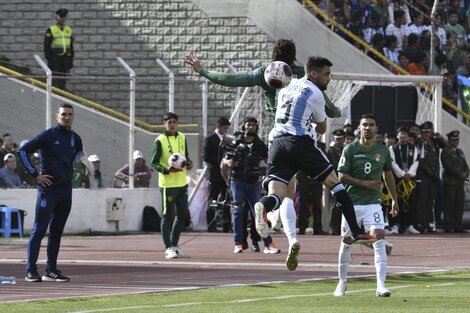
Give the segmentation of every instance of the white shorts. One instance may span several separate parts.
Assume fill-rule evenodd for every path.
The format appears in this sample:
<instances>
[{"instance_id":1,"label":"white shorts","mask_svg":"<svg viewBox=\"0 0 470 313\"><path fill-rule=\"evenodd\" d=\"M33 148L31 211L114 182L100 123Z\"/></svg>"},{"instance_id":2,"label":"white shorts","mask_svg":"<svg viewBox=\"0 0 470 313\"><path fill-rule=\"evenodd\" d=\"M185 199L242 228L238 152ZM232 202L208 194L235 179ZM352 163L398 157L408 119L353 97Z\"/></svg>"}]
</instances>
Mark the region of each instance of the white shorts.
<instances>
[{"instance_id":1,"label":"white shorts","mask_svg":"<svg viewBox=\"0 0 470 313\"><path fill-rule=\"evenodd\" d=\"M355 212L356 214L357 222L360 227L363 226L366 232L377 229L384 229L384 216L382 210L381 204L370 204L368 205L354 205ZM346 237L351 237L352 234L349 226L344 217L342 215L341 230L341 236Z\"/></svg>"}]
</instances>

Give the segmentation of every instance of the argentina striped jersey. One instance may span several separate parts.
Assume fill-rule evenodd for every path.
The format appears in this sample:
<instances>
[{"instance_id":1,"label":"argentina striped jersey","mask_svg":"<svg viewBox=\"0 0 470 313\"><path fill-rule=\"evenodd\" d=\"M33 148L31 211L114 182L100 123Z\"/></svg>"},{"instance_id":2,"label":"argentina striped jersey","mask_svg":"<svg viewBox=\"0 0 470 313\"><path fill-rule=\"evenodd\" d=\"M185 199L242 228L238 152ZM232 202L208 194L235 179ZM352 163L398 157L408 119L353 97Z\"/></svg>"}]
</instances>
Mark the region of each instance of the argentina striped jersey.
<instances>
[{"instance_id":1,"label":"argentina striped jersey","mask_svg":"<svg viewBox=\"0 0 470 313\"><path fill-rule=\"evenodd\" d=\"M279 91L277 98L277 106L275 120L275 124L269 135L270 140L285 135L304 136L308 136L315 140L317 136L316 132L312 123L324 122L326 118L325 107L325 100L322 91L310 81L306 75L302 78L298 79L293 79L289 85Z\"/></svg>"}]
</instances>

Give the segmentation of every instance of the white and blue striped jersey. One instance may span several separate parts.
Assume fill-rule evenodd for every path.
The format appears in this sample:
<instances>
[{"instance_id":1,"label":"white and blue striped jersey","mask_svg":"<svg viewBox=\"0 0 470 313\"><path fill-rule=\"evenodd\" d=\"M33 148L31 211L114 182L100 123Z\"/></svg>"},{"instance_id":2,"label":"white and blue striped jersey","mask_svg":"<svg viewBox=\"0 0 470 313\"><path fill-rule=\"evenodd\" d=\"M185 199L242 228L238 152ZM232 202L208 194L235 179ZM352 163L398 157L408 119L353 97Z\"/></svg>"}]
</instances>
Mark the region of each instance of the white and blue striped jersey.
<instances>
[{"instance_id":1,"label":"white and blue striped jersey","mask_svg":"<svg viewBox=\"0 0 470 313\"><path fill-rule=\"evenodd\" d=\"M310 81L306 75L302 78L298 79L293 79L288 86L280 90L277 96L277 106L275 120L275 124L269 135L269 140L285 135L302 136L308 136L316 141L317 135L312 123L324 122L326 118L325 107L325 100L322 91Z\"/></svg>"}]
</instances>

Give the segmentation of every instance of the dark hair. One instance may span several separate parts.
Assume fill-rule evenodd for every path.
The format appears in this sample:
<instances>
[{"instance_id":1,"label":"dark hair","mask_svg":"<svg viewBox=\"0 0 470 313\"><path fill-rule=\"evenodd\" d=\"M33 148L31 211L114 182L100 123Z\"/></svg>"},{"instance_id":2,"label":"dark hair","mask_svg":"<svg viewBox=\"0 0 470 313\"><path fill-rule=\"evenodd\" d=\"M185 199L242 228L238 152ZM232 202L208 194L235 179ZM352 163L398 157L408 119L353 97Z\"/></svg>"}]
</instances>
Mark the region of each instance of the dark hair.
<instances>
[{"instance_id":1,"label":"dark hair","mask_svg":"<svg viewBox=\"0 0 470 313\"><path fill-rule=\"evenodd\" d=\"M272 52L272 61L282 61L288 64L288 65L292 65L296 59L296 50L295 43L290 39L279 39L274 46Z\"/></svg>"},{"instance_id":2,"label":"dark hair","mask_svg":"<svg viewBox=\"0 0 470 313\"><path fill-rule=\"evenodd\" d=\"M397 134L401 132L406 132L408 135L409 131L408 128L403 126L399 127L397 130Z\"/></svg>"},{"instance_id":3,"label":"dark hair","mask_svg":"<svg viewBox=\"0 0 470 313\"><path fill-rule=\"evenodd\" d=\"M447 11L447 16L449 17L451 15L458 15L458 12L456 10L452 9L451 9Z\"/></svg>"},{"instance_id":4,"label":"dark hair","mask_svg":"<svg viewBox=\"0 0 470 313\"><path fill-rule=\"evenodd\" d=\"M385 36L385 47L390 47L392 43L397 42L397 37L393 35L388 35L390 36Z\"/></svg>"},{"instance_id":5,"label":"dark hair","mask_svg":"<svg viewBox=\"0 0 470 313\"><path fill-rule=\"evenodd\" d=\"M72 105L67 103L64 103L60 105L59 108L59 109L62 108L69 108L73 110L74 109Z\"/></svg>"},{"instance_id":6,"label":"dark hair","mask_svg":"<svg viewBox=\"0 0 470 313\"><path fill-rule=\"evenodd\" d=\"M3 136L3 138L4 138L12 135L9 133L5 133Z\"/></svg>"},{"instance_id":7,"label":"dark hair","mask_svg":"<svg viewBox=\"0 0 470 313\"><path fill-rule=\"evenodd\" d=\"M309 57L306 64L305 65L305 72L307 73L313 71L318 71L324 67L327 66L332 66L333 64L327 59L322 57L316 56L312 56L310 57Z\"/></svg>"},{"instance_id":8,"label":"dark hair","mask_svg":"<svg viewBox=\"0 0 470 313\"><path fill-rule=\"evenodd\" d=\"M225 117L219 117L219 119L217 121L217 126L230 126L231 124L229 120Z\"/></svg>"},{"instance_id":9,"label":"dark hair","mask_svg":"<svg viewBox=\"0 0 470 313\"><path fill-rule=\"evenodd\" d=\"M245 131L246 130L245 125L247 123L255 123L257 124L257 128L256 131L258 131L259 127L257 119L254 117L245 117L242 122L241 129L243 131Z\"/></svg>"},{"instance_id":10,"label":"dark hair","mask_svg":"<svg viewBox=\"0 0 470 313\"><path fill-rule=\"evenodd\" d=\"M373 35L371 41L372 46L378 46L379 44L384 42L384 37L381 33L377 33Z\"/></svg>"},{"instance_id":11,"label":"dark hair","mask_svg":"<svg viewBox=\"0 0 470 313\"><path fill-rule=\"evenodd\" d=\"M420 37L415 33L411 33L408 37L408 45L412 45L418 43L420 39Z\"/></svg>"},{"instance_id":12,"label":"dark hair","mask_svg":"<svg viewBox=\"0 0 470 313\"><path fill-rule=\"evenodd\" d=\"M394 19L397 20L395 19L403 17L405 16L405 12L402 10L395 10L394 13Z\"/></svg>"},{"instance_id":13,"label":"dark hair","mask_svg":"<svg viewBox=\"0 0 470 313\"><path fill-rule=\"evenodd\" d=\"M376 120L375 116L371 113L365 113L367 114L363 114L360 119L373 119L375 122Z\"/></svg>"},{"instance_id":14,"label":"dark hair","mask_svg":"<svg viewBox=\"0 0 470 313\"><path fill-rule=\"evenodd\" d=\"M172 112L167 112L163 117L163 121L165 122L172 118L176 120L177 122L178 118L178 115Z\"/></svg>"}]
</instances>

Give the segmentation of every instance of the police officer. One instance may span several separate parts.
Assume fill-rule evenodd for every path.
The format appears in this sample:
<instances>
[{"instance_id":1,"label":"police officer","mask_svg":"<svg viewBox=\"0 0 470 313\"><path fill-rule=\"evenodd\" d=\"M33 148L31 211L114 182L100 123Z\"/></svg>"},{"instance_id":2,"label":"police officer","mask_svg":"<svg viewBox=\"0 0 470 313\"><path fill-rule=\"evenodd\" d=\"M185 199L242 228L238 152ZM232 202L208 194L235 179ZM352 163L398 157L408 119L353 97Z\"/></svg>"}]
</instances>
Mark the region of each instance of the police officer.
<instances>
[{"instance_id":1,"label":"police officer","mask_svg":"<svg viewBox=\"0 0 470 313\"><path fill-rule=\"evenodd\" d=\"M444 200L446 204L444 214L444 231L449 232L462 233L466 232L462 225L464 202L464 181L469 177L469 168L462 150L458 148L459 142L459 130L454 130L447 134L449 146L443 149L441 156L441 160L444 171L443 172Z\"/></svg>"},{"instance_id":2,"label":"police officer","mask_svg":"<svg viewBox=\"0 0 470 313\"><path fill-rule=\"evenodd\" d=\"M42 132L19 149L18 153L23 164L27 171L36 179L38 191L35 220L28 244L27 269L25 280L29 282L51 281L58 282L66 282L70 279L63 275L57 268L57 261L62 234L71 209L72 199L72 186L73 164L83 153L82 139L71 128L74 118L74 111L72 105L62 103L56 116L59 125ZM49 235L47 247L47 263L46 272L41 278L38 273L36 265L42 240L49 226ZM41 168L38 172L27 156L36 151L40 150Z\"/></svg>"},{"instance_id":3,"label":"police officer","mask_svg":"<svg viewBox=\"0 0 470 313\"><path fill-rule=\"evenodd\" d=\"M328 158L336 170L344 147L345 139L345 131L341 129L338 129L332 132L334 140L332 147L331 145L327 151L328 155ZM334 202L330 204L331 212L329 231L331 235L340 235L341 219L341 214L340 210L336 207ZM331 196L330 198L332 201L333 199Z\"/></svg>"},{"instance_id":4,"label":"police officer","mask_svg":"<svg viewBox=\"0 0 470 313\"><path fill-rule=\"evenodd\" d=\"M417 221L418 225L414 225L416 229L421 232L434 232L434 229L429 225L434 220L433 211L434 201L436 198L437 187L440 180L439 173L439 148L433 139L432 127L433 127L431 122L424 122L420 127L421 134L416 143L419 157L419 164L416 177L416 205Z\"/></svg>"},{"instance_id":5,"label":"police officer","mask_svg":"<svg viewBox=\"0 0 470 313\"><path fill-rule=\"evenodd\" d=\"M57 23L49 27L45 33L44 46L44 53L49 67L53 73L53 76L64 76L69 73L73 66L74 51L73 44L73 37L72 28L64 24L69 10L61 8L55 12ZM66 83L65 78L61 77L52 80L52 85L63 90Z\"/></svg>"}]
</instances>

